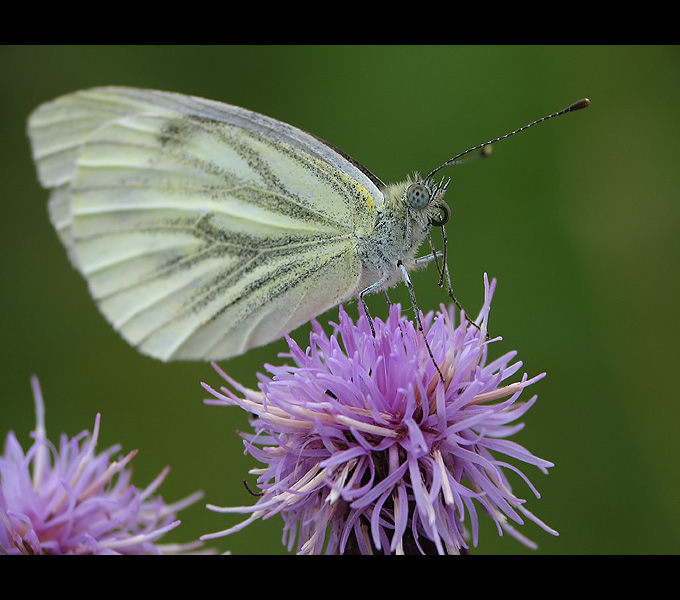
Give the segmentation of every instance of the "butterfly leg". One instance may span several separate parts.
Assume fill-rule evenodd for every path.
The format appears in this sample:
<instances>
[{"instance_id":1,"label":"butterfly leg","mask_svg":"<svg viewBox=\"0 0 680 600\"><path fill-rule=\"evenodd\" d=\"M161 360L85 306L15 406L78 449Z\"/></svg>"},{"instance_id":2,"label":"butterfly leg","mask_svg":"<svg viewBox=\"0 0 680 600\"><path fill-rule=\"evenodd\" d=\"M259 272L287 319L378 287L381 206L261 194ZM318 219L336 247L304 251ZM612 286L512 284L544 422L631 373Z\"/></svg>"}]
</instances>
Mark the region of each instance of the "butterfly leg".
<instances>
[{"instance_id":1,"label":"butterfly leg","mask_svg":"<svg viewBox=\"0 0 680 600\"><path fill-rule=\"evenodd\" d=\"M369 286L359 293L359 298L363 308L366 317L369 323L373 336L375 338L375 328L366 303L365 298L366 295L379 291L387 282L389 276L384 276L378 281ZM386 292L383 292L387 298ZM389 298L388 301L389 304Z\"/></svg>"},{"instance_id":2,"label":"butterfly leg","mask_svg":"<svg viewBox=\"0 0 680 600\"><path fill-rule=\"evenodd\" d=\"M455 296L452 288L450 274L447 261L443 259L441 270L439 267L438 258L444 258L446 252L438 251L425 256L416 258L413 262L416 267L425 266L434 260L438 270L440 273L440 280L439 284L441 287L445 280L447 295L458 309L460 313L465 315L466 320L479 330L479 325L468 317L467 313ZM490 339L488 333L486 339Z\"/></svg>"},{"instance_id":3,"label":"butterfly leg","mask_svg":"<svg viewBox=\"0 0 680 600\"><path fill-rule=\"evenodd\" d=\"M408 289L415 316L417 327L422 336L431 359L437 371L442 382L444 382L444 378L435 359L432 351L426 338L419 311L411 279L407 269L401 261L398 261L397 265L400 270L403 280ZM373 336L375 337L375 329L365 299L366 295L380 290L388 281L388 276L381 277L381 279L359 293L359 297L365 314L368 320ZM435 255L431 255L420 259L415 259L426 263L433 259Z\"/></svg>"},{"instance_id":4,"label":"butterfly leg","mask_svg":"<svg viewBox=\"0 0 680 600\"><path fill-rule=\"evenodd\" d=\"M425 256L419 257L413 261L417 269L428 264L434 260L438 270L440 273L440 281L439 285L441 286L444 280L446 281L447 294L459 310L459 311L464 312L464 310L459 302L453 293L447 262L444 260L442 264L442 268L440 268L437 259L444 258L445 254L441 250Z\"/></svg>"},{"instance_id":5,"label":"butterfly leg","mask_svg":"<svg viewBox=\"0 0 680 600\"><path fill-rule=\"evenodd\" d=\"M398 261L398 266L402 275L402 278L408 290L412 304L418 329L423 337L424 342L430 357L438 373L443 384L444 382L444 377L435 359L432 351L427 341L420 317L420 313L415 296L415 294L410 276L407 269L401 261ZM434 259L434 254L424 258Z\"/></svg>"},{"instance_id":6,"label":"butterfly leg","mask_svg":"<svg viewBox=\"0 0 680 600\"><path fill-rule=\"evenodd\" d=\"M444 254L442 251L437 251L436 253L432 253L427 255L415 258L413 262L416 268L419 268L427 265L434 260L439 258L443 258Z\"/></svg>"}]
</instances>

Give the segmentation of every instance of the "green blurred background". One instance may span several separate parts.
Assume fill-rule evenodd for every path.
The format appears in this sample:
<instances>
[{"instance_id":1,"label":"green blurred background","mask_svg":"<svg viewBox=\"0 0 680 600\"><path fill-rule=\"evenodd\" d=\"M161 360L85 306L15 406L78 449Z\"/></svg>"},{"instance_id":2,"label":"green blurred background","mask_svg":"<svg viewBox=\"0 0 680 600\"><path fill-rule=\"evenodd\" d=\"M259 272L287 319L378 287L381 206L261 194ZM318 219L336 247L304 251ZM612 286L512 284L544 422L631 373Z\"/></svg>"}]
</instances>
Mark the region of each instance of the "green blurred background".
<instances>
[{"instance_id":1,"label":"green blurred background","mask_svg":"<svg viewBox=\"0 0 680 600\"><path fill-rule=\"evenodd\" d=\"M680 53L678 47L599 46L347 47L289 46L0 46L0 199L5 213L0 220L1 268L3 274L0 436L12 428L27 447L35 419L28 377L38 374L46 401L47 429L51 439L92 428L96 412L102 412L101 449L119 441L125 450L140 449L133 462L135 484L145 487L167 463L174 467L160 492L170 502L203 488L206 500L180 514L183 524L168 540L183 541L236 524L241 517L210 513L203 504L240 505L254 502L241 483L255 463L244 455L236 430L247 428L247 416L234 409L205 406L201 380L219 386L219 379L208 364L164 364L138 354L100 316L80 275L71 267L46 214L47 193L38 185L25 132L27 116L37 105L65 93L97 85L118 84L178 91L244 106L298 126L340 147L388 183L415 171L428 171L461 150L505 133L586 96L593 102L587 110L558 119L496 145L493 158L448 170L453 179L447 199L454 213L448 227L450 262L456 295L475 314L482 302L482 273L499 279L490 328L505 339L494 346L496 355L515 348L530 376L546 370L549 375L529 391L539 394L539 403L525 416L526 428L515 437L537 455L557 463L547 478L531 467L525 470L544 497L529 500L529 508L562 534L555 539L530 523L522 529L545 554L674 553L680 548L679 399L672 369L677 368L679 223ZM217 541L213 546L236 553L283 553L279 517ZM255 385L255 373L286 347L281 341L221 364L246 385ZM486 523L476 553L533 553ZM420 308L433 309L444 299L429 268L414 277ZM373 311L380 316L385 306L380 298ZM518 496L531 493L517 480ZM323 324L338 314L333 310L320 319ZM408 300L402 289L392 299Z\"/></svg>"}]
</instances>

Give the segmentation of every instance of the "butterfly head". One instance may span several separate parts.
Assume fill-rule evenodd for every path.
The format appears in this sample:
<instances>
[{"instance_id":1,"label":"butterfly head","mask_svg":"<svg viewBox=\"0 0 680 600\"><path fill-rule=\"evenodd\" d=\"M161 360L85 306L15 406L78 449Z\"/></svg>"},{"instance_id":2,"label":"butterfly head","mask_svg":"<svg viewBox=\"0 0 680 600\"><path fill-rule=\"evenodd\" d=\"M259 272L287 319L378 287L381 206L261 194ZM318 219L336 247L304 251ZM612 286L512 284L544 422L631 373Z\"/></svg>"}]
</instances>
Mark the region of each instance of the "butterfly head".
<instances>
[{"instance_id":1,"label":"butterfly head","mask_svg":"<svg viewBox=\"0 0 680 600\"><path fill-rule=\"evenodd\" d=\"M423 180L416 180L409 185L406 191L406 203L409 209L417 214L426 215L428 224L438 227L445 225L448 221L450 217L450 210L444 199L445 192L450 182L450 178L443 180L438 184L430 177Z\"/></svg>"}]
</instances>

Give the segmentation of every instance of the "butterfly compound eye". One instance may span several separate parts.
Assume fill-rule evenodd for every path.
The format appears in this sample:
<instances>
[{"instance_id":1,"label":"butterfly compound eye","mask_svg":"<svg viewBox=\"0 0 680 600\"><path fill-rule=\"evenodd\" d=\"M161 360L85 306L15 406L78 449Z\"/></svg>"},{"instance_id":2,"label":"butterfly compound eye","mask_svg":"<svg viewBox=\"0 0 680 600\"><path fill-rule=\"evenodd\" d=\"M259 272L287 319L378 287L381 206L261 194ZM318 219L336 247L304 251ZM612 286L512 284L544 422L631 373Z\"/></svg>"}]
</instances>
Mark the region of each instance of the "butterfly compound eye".
<instances>
[{"instance_id":1,"label":"butterfly compound eye","mask_svg":"<svg viewBox=\"0 0 680 600\"><path fill-rule=\"evenodd\" d=\"M409 186L407 190L407 202L409 206L414 209L421 209L425 207L429 204L431 197L430 191L428 187L419 183L414 183Z\"/></svg>"}]
</instances>

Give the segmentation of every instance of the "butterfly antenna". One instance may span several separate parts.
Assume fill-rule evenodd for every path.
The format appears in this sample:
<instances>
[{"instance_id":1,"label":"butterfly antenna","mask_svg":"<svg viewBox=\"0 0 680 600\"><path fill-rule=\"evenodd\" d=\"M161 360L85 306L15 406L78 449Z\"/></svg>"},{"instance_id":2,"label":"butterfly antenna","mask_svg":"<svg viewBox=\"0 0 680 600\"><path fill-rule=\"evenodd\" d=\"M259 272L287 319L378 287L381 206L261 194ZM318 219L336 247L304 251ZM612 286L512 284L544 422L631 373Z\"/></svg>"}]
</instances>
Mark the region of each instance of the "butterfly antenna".
<instances>
[{"instance_id":1,"label":"butterfly antenna","mask_svg":"<svg viewBox=\"0 0 680 600\"><path fill-rule=\"evenodd\" d=\"M495 143L508 138L512 136L528 129L538 124L553 118L582 109L586 107L590 104L590 99L584 98L557 112L547 115L507 134L478 145L471 148L455 156L433 170L423 181L429 180L436 172L443 168L451 165L457 163L460 159L466 155L489 146Z\"/></svg>"},{"instance_id":2,"label":"butterfly antenna","mask_svg":"<svg viewBox=\"0 0 680 600\"><path fill-rule=\"evenodd\" d=\"M437 171L451 165L463 162L462 158L476 151L481 150L478 156L485 157L491 153L491 145L528 129L547 120L587 107L590 103L590 99L584 98L559 111L543 117L509 133L473 147L455 156L433 170L423 181L430 180ZM440 277L439 283L441 287L445 280L448 295L462 314L463 308L453 293L446 258L446 234L444 225L448 219L448 213L442 221L433 224L441 226L443 238L444 249L442 253L443 264L440 268L431 238L430 242L432 246L436 266ZM468 317L465 312L467 320L481 331L476 322ZM447 214L450 209L446 206ZM489 336L487 331L487 340Z\"/></svg>"}]
</instances>

